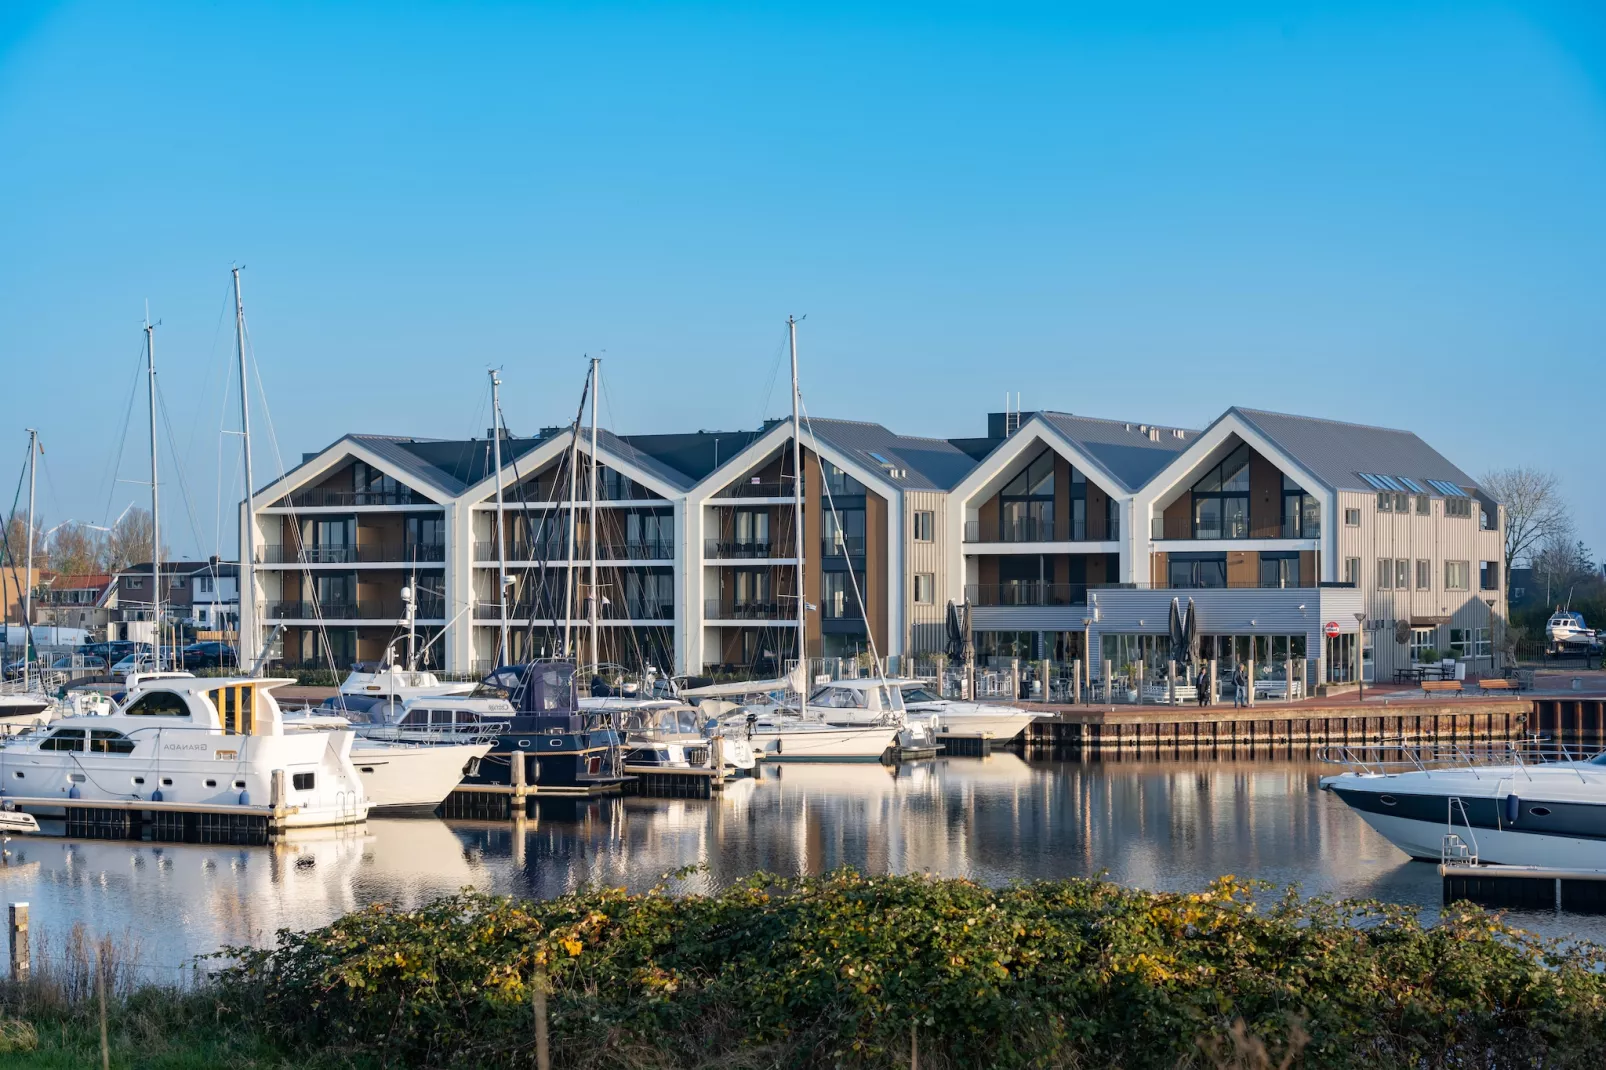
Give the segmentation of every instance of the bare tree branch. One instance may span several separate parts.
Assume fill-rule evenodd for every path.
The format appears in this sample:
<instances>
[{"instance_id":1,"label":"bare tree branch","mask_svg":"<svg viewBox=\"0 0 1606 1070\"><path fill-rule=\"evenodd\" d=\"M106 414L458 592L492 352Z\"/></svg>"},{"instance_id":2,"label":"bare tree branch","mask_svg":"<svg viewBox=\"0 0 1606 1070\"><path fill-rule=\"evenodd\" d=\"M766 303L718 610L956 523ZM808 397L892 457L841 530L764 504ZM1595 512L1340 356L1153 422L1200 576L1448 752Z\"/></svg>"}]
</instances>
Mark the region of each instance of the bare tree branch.
<instances>
[{"instance_id":1,"label":"bare tree branch","mask_svg":"<svg viewBox=\"0 0 1606 1070\"><path fill-rule=\"evenodd\" d=\"M1505 550L1508 591L1510 569L1520 562L1530 563L1543 545L1557 533L1570 530L1570 522L1557 479L1552 473L1520 466L1490 471L1483 476L1481 483L1502 505L1505 511Z\"/></svg>"}]
</instances>

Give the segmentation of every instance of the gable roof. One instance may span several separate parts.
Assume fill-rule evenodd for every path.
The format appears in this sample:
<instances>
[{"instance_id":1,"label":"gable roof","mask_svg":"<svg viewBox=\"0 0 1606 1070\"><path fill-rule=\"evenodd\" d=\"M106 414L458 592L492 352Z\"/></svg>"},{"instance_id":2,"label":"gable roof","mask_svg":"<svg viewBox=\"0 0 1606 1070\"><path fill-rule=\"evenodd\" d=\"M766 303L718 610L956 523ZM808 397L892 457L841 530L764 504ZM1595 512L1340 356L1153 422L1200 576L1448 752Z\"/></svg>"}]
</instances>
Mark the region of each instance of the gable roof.
<instances>
[{"instance_id":1,"label":"gable roof","mask_svg":"<svg viewBox=\"0 0 1606 1070\"><path fill-rule=\"evenodd\" d=\"M1201 432L1048 411L1036 413L1075 444L1084 453L1104 468L1105 472L1129 492L1141 488L1197 439ZM1158 429L1158 441L1149 438L1148 429Z\"/></svg>"},{"instance_id":2,"label":"gable roof","mask_svg":"<svg viewBox=\"0 0 1606 1070\"><path fill-rule=\"evenodd\" d=\"M814 436L837 451L853 459L888 482L906 489L919 490L950 490L975 466L975 459L947 440L898 435L880 424L823 418L810 418L803 428L803 442L808 445L811 428ZM894 480L888 471L888 464L906 474Z\"/></svg>"},{"instance_id":3,"label":"gable roof","mask_svg":"<svg viewBox=\"0 0 1606 1070\"><path fill-rule=\"evenodd\" d=\"M1379 488L1362 478L1361 473L1410 478L1420 484L1424 493L1440 496L1444 495L1425 481L1430 479L1453 483L1469 493L1479 489L1478 483L1412 432L1324 419L1234 407L1228 411L1250 425L1333 489L1373 492Z\"/></svg>"}]
</instances>

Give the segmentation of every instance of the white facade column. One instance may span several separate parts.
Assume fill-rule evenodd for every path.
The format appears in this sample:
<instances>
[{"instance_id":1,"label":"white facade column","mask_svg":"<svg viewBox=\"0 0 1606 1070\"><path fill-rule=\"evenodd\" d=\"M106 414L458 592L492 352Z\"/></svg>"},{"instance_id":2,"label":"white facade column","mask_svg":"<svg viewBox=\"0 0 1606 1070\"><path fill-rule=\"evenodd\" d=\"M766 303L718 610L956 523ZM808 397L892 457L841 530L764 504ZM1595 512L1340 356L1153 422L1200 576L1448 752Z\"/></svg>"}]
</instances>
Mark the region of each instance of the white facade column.
<instances>
[{"instance_id":1,"label":"white facade column","mask_svg":"<svg viewBox=\"0 0 1606 1070\"><path fill-rule=\"evenodd\" d=\"M442 638L444 669L454 672L470 672L473 668L473 640L476 614L473 609L463 612L474 596L472 563L473 559L473 504L471 500L460 499L445 505L446 544L443 564L445 615L448 622L458 617L455 623L447 623L447 635Z\"/></svg>"},{"instance_id":2,"label":"white facade column","mask_svg":"<svg viewBox=\"0 0 1606 1070\"><path fill-rule=\"evenodd\" d=\"M887 563L887 649L881 652L883 659L894 656L901 657L905 650L905 622L907 614L906 598L910 581L906 574L907 566L906 544L904 539L907 519L905 498L901 491L887 497Z\"/></svg>"},{"instance_id":3,"label":"white facade column","mask_svg":"<svg viewBox=\"0 0 1606 1070\"><path fill-rule=\"evenodd\" d=\"M676 674L689 674L695 650L699 656L701 646L699 606L695 611L693 573L699 573L700 538L694 547L694 533L701 525L693 522L693 516L700 511L689 504L689 500L683 496L674 500L674 530L673 584L677 605L674 623L674 659L670 671Z\"/></svg>"}]
</instances>

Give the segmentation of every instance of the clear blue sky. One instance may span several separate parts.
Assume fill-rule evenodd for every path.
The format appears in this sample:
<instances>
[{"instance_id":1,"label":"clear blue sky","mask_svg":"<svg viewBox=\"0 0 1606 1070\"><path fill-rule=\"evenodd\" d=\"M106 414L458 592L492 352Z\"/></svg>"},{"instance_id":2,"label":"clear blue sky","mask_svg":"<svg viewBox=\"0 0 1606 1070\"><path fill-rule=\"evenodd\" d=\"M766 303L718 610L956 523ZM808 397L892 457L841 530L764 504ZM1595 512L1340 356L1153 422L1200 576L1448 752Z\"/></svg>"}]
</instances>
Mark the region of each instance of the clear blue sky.
<instances>
[{"instance_id":1,"label":"clear blue sky","mask_svg":"<svg viewBox=\"0 0 1606 1070\"><path fill-rule=\"evenodd\" d=\"M217 542L218 497L237 498L233 439L220 448L230 341L224 310L230 263L245 263L247 311L284 463L351 430L456 437L485 432L485 368L506 366L505 408L516 432L568 421L590 352L605 354L605 421L624 432L752 426L785 399L772 377L785 314L801 313L804 389L813 413L878 420L911 434L976 435L1008 389L1032 406L1198 427L1232 403L1412 428L1470 472L1522 462L1562 475L1585 539L1606 551L1601 410L1606 352L1606 4L1208 4L774 5L31 3L0 3L0 322L4 322L0 481L9 497L30 422L50 449L40 501L51 519L106 520L145 491L112 479L143 476L143 409L120 446L149 298L177 456L191 496L166 525L175 550L208 552ZM259 482L278 467L261 435Z\"/></svg>"}]
</instances>

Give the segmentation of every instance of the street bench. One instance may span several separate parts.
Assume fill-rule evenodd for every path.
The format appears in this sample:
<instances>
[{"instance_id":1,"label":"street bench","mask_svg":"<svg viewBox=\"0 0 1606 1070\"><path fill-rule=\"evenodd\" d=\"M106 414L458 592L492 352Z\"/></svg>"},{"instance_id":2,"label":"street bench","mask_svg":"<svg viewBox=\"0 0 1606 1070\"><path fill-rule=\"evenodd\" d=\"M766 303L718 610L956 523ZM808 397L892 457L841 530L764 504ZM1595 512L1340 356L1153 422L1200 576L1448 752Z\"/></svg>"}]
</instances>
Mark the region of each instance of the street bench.
<instances>
[{"instance_id":1,"label":"street bench","mask_svg":"<svg viewBox=\"0 0 1606 1070\"><path fill-rule=\"evenodd\" d=\"M1524 688L1520 679L1497 678L1478 679L1478 686L1483 693L1500 692L1519 692Z\"/></svg>"},{"instance_id":2,"label":"street bench","mask_svg":"<svg viewBox=\"0 0 1606 1070\"><path fill-rule=\"evenodd\" d=\"M1454 680L1424 680L1419 683L1423 693L1441 693L1462 694L1464 689L1462 681Z\"/></svg>"}]
</instances>

